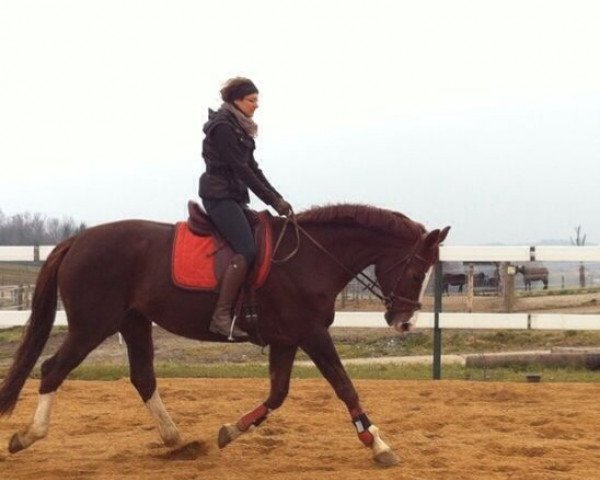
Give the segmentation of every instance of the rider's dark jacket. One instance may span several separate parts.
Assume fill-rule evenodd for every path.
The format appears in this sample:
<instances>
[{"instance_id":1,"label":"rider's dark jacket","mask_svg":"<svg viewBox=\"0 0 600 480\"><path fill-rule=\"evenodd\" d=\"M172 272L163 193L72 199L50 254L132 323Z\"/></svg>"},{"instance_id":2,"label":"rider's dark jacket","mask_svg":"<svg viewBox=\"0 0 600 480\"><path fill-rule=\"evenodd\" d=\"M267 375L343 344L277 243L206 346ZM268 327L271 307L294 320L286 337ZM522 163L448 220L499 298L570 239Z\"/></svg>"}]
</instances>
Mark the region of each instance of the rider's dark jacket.
<instances>
[{"instance_id":1,"label":"rider's dark jacket","mask_svg":"<svg viewBox=\"0 0 600 480\"><path fill-rule=\"evenodd\" d=\"M254 158L255 143L253 138L247 134L238 122L233 114L223 109L216 111L209 110L209 119L204 126L203 130L206 136L203 142L203 155L206 165L206 171L201 175L199 185L199 196L204 199L231 199L244 204L249 203L248 188L268 205L273 205L281 196L265 177Z\"/></svg>"}]
</instances>

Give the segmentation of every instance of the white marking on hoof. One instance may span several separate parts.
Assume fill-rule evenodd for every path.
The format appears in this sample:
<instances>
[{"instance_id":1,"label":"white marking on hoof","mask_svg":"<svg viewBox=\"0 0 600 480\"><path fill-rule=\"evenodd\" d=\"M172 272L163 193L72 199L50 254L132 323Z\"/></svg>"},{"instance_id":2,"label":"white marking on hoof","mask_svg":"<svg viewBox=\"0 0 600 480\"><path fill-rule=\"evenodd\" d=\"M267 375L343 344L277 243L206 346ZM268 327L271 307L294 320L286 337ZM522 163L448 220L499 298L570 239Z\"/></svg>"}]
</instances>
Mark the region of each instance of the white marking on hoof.
<instances>
[{"instance_id":1,"label":"white marking on hoof","mask_svg":"<svg viewBox=\"0 0 600 480\"><path fill-rule=\"evenodd\" d=\"M252 427L245 431L239 429L236 424L224 424L219 431L218 438L218 445L221 449L243 434L252 429Z\"/></svg>"},{"instance_id":2,"label":"white marking on hoof","mask_svg":"<svg viewBox=\"0 0 600 480\"><path fill-rule=\"evenodd\" d=\"M157 390L155 390L151 398L145 403L157 425L161 439L165 445L170 447L180 444L182 440L177 428L170 416L166 410Z\"/></svg>"},{"instance_id":3,"label":"white marking on hoof","mask_svg":"<svg viewBox=\"0 0 600 480\"><path fill-rule=\"evenodd\" d=\"M399 464L399 459L392 450L390 446L385 443L381 438L379 434L379 429L375 425L371 425L368 430L373 436L374 440L372 445L373 453L374 460L379 464L383 466L393 466Z\"/></svg>"},{"instance_id":4,"label":"white marking on hoof","mask_svg":"<svg viewBox=\"0 0 600 480\"><path fill-rule=\"evenodd\" d=\"M391 450L379 454L374 456L374 459L379 466L386 467L390 467L395 466L399 464L399 460L395 453Z\"/></svg>"},{"instance_id":5,"label":"white marking on hoof","mask_svg":"<svg viewBox=\"0 0 600 480\"><path fill-rule=\"evenodd\" d=\"M38 404L32 420L29 426L25 429L16 433L11 440L9 450L13 453L27 448L37 441L47 436L49 428L50 416L55 391L47 394L40 394L38 398Z\"/></svg>"}]
</instances>

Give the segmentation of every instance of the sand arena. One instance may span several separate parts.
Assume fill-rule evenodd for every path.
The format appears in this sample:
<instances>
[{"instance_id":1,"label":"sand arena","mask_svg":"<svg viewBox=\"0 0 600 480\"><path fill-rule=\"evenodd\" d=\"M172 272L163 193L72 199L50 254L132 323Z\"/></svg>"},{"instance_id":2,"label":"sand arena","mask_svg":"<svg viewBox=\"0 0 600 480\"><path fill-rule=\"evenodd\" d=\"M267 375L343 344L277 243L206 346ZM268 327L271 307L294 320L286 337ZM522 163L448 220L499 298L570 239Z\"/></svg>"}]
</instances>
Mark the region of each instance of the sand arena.
<instances>
[{"instance_id":1,"label":"sand arena","mask_svg":"<svg viewBox=\"0 0 600 480\"><path fill-rule=\"evenodd\" d=\"M268 380L160 379L159 387L166 405L187 442L194 442L191 447L175 453L162 445L150 417L129 381L66 381L56 399L49 436L17 455L9 455L5 448L11 434L28 422L36 403L37 381L28 382L13 416L0 420L0 437L4 445L0 458L0 477L8 479L64 480L71 479L267 479L442 479L446 480L497 479L592 479L600 477L600 386L592 384L521 384L454 381L355 381L364 406L402 461L399 466L388 469L378 468L371 460L370 450L360 445L344 408L324 380L292 380L290 395L281 409L272 413L265 423L220 451L215 442L219 427L255 406L266 396Z\"/></svg>"}]
</instances>

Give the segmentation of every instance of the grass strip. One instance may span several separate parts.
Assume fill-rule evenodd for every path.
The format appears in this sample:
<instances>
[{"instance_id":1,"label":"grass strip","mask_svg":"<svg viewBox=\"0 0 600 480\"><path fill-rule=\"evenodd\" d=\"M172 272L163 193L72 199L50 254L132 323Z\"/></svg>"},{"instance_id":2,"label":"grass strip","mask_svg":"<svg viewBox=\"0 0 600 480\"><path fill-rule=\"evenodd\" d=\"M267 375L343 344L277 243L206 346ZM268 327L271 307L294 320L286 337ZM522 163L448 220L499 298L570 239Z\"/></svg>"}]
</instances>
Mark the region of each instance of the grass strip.
<instances>
[{"instance_id":1,"label":"grass strip","mask_svg":"<svg viewBox=\"0 0 600 480\"><path fill-rule=\"evenodd\" d=\"M477 381L515 382L525 382L527 374L535 373L541 375L541 382L600 382L600 372L588 370L584 368L554 368L538 365L530 365L526 367L497 368L489 369L472 368L458 365L443 365L442 370L442 379ZM265 364L249 363L196 364L156 363L155 370L157 377L162 378L268 378L268 368ZM352 379L409 380L432 380L432 366L424 364L401 365L393 364L366 364L364 365L349 365L345 368ZM92 380L115 380L129 377L128 365L114 364L83 364L69 375L69 379ZM314 366L295 366L292 372L292 378L320 378L321 374ZM39 378L39 367L31 374L32 378Z\"/></svg>"}]
</instances>

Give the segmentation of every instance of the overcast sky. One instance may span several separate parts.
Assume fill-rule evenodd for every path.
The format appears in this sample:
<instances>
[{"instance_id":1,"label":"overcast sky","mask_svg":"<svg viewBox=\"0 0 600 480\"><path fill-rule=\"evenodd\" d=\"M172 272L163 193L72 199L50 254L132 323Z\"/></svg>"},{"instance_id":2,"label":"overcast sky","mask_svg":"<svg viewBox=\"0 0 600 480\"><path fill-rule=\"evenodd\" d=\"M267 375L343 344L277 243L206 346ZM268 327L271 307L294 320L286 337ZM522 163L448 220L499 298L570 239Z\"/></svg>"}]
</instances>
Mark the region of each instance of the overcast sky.
<instances>
[{"instance_id":1,"label":"overcast sky","mask_svg":"<svg viewBox=\"0 0 600 480\"><path fill-rule=\"evenodd\" d=\"M252 78L260 89L259 130L257 158L268 178L298 211L314 205L351 201L399 210L431 228L453 226L447 244L534 243L544 239L568 240L580 224L591 243L600 243L600 2L592 0L355 1L351 0L255 1L0 0L0 209L7 215L28 211L95 224L132 217L174 222L184 218L186 201L197 196L197 178L204 168L201 156L202 128L209 107L219 107L218 91L226 79L237 74Z\"/></svg>"}]
</instances>

